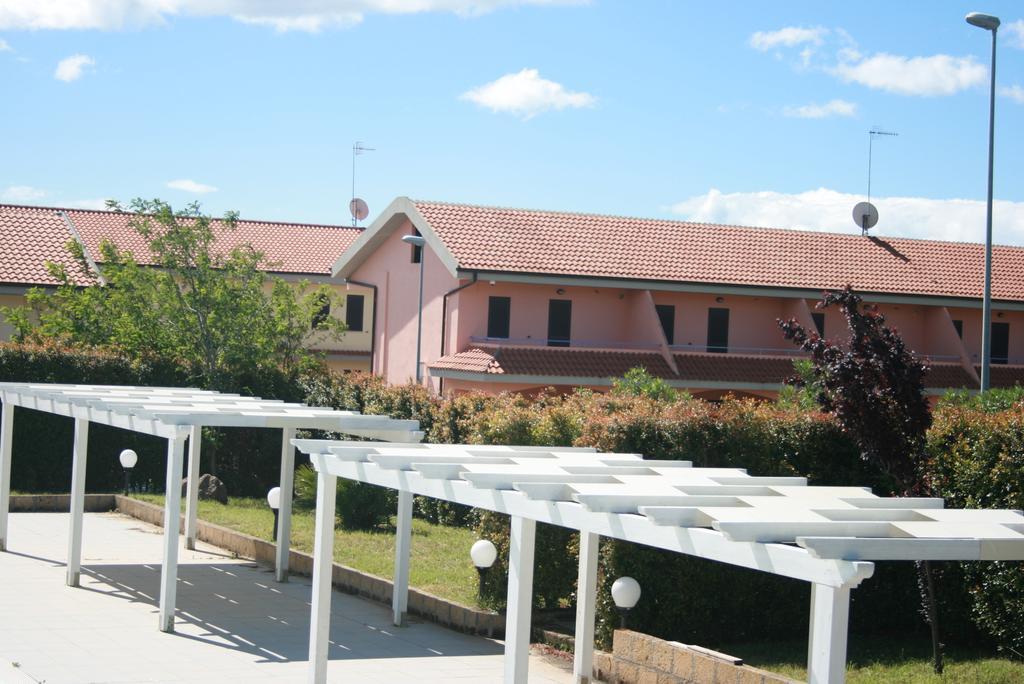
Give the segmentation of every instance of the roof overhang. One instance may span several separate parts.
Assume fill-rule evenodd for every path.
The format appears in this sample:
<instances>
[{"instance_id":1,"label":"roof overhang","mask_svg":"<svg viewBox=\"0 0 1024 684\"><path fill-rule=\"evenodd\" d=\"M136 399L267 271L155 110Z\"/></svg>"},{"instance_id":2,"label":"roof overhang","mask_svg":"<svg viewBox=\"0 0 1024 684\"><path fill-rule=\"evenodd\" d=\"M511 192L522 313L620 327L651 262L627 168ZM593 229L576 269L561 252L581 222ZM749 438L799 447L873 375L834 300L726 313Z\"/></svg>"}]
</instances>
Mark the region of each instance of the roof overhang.
<instances>
[{"instance_id":1,"label":"roof overhang","mask_svg":"<svg viewBox=\"0 0 1024 684\"><path fill-rule=\"evenodd\" d=\"M529 284L629 289L742 296L760 296L799 299L820 299L824 288L795 288L778 286L753 285L634 279L558 274L546 274L468 269L458 269L455 274L460 280L475 277L481 280ZM982 309L981 298L909 294L899 294L858 290L858 294L871 302L913 305L939 306ZM1024 301L993 300L993 306L1010 311L1024 311Z\"/></svg>"},{"instance_id":2,"label":"roof overhang","mask_svg":"<svg viewBox=\"0 0 1024 684\"><path fill-rule=\"evenodd\" d=\"M430 248L438 257L451 275L457 277L458 265L454 256L444 244L430 225L418 210L412 200L406 197L397 197L356 240L336 260L332 268L333 277L349 279L362 263L397 229L408 221L417 229Z\"/></svg>"}]
</instances>

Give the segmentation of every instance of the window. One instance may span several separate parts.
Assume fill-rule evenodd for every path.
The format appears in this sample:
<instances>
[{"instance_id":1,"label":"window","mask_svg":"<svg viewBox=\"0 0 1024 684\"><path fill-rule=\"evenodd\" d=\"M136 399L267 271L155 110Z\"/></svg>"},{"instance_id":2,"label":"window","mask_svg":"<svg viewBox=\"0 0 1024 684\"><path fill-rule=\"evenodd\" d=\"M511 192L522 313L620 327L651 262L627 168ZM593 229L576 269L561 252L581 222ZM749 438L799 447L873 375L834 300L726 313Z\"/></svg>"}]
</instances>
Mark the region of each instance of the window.
<instances>
[{"instance_id":1,"label":"window","mask_svg":"<svg viewBox=\"0 0 1024 684\"><path fill-rule=\"evenodd\" d=\"M814 324L819 336L823 338L825 337L825 314L820 312L816 312L811 314Z\"/></svg>"},{"instance_id":2,"label":"window","mask_svg":"<svg viewBox=\"0 0 1024 684\"><path fill-rule=\"evenodd\" d=\"M496 296L490 296L488 304L487 338L501 338L508 339L510 330L510 297Z\"/></svg>"},{"instance_id":3,"label":"window","mask_svg":"<svg viewBox=\"0 0 1024 684\"><path fill-rule=\"evenodd\" d=\"M955 328L959 338L962 339L963 337L963 320L954 319L952 322L954 327Z\"/></svg>"},{"instance_id":4,"label":"window","mask_svg":"<svg viewBox=\"0 0 1024 684\"><path fill-rule=\"evenodd\" d=\"M672 305L662 305L660 304L655 306L658 317L667 342L670 345L674 344L674 327L675 307Z\"/></svg>"},{"instance_id":5,"label":"window","mask_svg":"<svg viewBox=\"0 0 1024 684\"><path fill-rule=\"evenodd\" d=\"M315 330L318 329L326 323L331 311L330 301L327 296L322 294L317 297L315 305L319 307L317 311L313 315L311 321L311 328Z\"/></svg>"},{"instance_id":6,"label":"window","mask_svg":"<svg viewBox=\"0 0 1024 684\"><path fill-rule=\"evenodd\" d=\"M349 331L357 332L363 330L364 311L365 301L364 295L349 294L347 297L346 324Z\"/></svg>"},{"instance_id":7,"label":"window","mask_svg":"<svg viewBox=\"0 0 1024 684\"><path fill-rule=\"evenodd\" d=\"M708 315L707 352L724 353L728 351L728 341L729 309L723 308L709 308Z\"/></svg>"},{"instance_id":8,"label":"window","mask_svg":"<svg viewBox=\"0 0 1024 684\"><path fill-rule=\"evenodd\" d=\"M549 301L548 326L548 346L559 347L570 347L571 325L571 316L572 304L571 300L561 300L553 299Z\"/></svg>"},{"instance_id":9,"label":"window","mask_svg":"<svg viewBox=\"0 0 1024 684\"><path fill-rule=\"evenodd\" d=\"M993 322L991 326L990 358L992 364L1007 364L1009 360L1009 323Z\"/></svg>"},{"instance_id":10,"label":"window","mask_svg":"<svg viewBox=\"0 0 1024 684\"><path fill-rule=\"evenodd\" d=\"M422 259L422 247L413 244L411 255L411 263L420 263ZM417 236L421 235L419 230L414 228L412 233Z\"/></svg>"}]
</instances>

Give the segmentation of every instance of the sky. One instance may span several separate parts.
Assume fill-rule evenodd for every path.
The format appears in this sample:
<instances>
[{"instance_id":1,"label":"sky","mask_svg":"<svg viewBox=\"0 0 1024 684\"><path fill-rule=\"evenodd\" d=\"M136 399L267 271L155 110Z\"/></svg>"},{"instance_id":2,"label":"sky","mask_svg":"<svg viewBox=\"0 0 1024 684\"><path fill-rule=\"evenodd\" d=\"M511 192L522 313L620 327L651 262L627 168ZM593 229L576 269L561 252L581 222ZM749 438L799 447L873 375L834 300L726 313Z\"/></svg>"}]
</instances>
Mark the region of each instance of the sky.
<instances>
[{"instance_id":1,"label":"sky","mask_svg":"<svg viewBox=\"0 0 1024 684\"><path fill-rule=\"evenodd\" d=\"M370 221L397 196L441 201L859 233L850 212L867 195L869 130L898 133L873 138L871 196L881 215L876 234L979 242L984 240L991 34L963 21L970 10L998 15L994 242L1024 246L1024 5L1016 1L799 2L638 0L0 0L0 203L101 208L105 199L162 198L178 207L195 200L211 215L233 210L250 219L349 224L354 142L373 149L357 156L356 193L370 204Z\"/></svg>"}]
</instances>

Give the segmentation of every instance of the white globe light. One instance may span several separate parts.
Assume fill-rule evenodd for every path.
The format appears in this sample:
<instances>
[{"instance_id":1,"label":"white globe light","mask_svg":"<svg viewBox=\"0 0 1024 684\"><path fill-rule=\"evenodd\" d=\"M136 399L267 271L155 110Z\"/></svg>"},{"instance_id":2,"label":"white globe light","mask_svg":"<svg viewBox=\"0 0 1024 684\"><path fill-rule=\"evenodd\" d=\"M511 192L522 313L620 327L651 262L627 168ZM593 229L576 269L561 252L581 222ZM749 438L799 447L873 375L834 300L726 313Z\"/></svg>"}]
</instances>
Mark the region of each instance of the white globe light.
<instances>
[{"instance_id":1,"label":"white globe light","mask_svg":"<svg viewBox=\"0 0 1024 684\"><path fill-rule=\"evenodd\" d=\"M137 453L131 449L124 449L119 455L119 461L123 468L128 469L134 468L137 463L138 459Z\"/></svg>"},{"instance_id":2,"label":"white globe light","mask_svg":"<svg viewBox=\"0 0 1024 684\"><path fill-rule=\"evenodd\" d=\"M281 492L280 487L272 487L267 494L267 501L270 507L275 510L278 510L280 506L280 502Z\"/></svg>"},{"instance_id":3,"label":"white globe light","mask_svg":"<svg viewBox=\"0 0 1024 684\"><path fill-rule=\"evenodd\" d=\"M497 557L497 550L494 544L488 540L478 540L471 546L470 553L473 563L477 568L486 569L491 567L494 563Z\"/></svg>"},{"instance_id":4,"label":"white globe light","mask_svg":"<svg viewBox=\"0 0 1024 684\"><path fill-rule=\"evenodd\" d=\"M634 608L641 596L641 588L638 582L634 579L628 576L618 578L613 582L611 590L613 601L618 608L628 610Z\"/></svg>"}]
</instances>

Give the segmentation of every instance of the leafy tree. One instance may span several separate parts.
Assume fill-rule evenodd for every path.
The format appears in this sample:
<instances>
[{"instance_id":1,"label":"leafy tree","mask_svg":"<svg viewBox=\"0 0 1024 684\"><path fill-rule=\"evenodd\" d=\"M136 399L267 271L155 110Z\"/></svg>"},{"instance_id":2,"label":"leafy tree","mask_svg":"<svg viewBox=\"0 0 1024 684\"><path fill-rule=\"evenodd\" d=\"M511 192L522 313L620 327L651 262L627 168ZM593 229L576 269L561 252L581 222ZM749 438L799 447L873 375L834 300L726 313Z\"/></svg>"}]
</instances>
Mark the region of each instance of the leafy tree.
<instances>
[{"instance_id":1,"label":"leafy tree","mask_svg":"<svg viewBox=\"0 0 1024 684\"><path fill-rule=\"evenodd\" d=\"M926 436L932 421L930 407L924 393L924 379L930 368L908 349L898 332L887 325L884 317L875 306L864 304L848 285L842 292L826 292L817 309L838 306L845 317L850 335L845 347L823 338L815 331L808 331L795 318L778 322L784 336L809 354L813 367L813 380L817 385L817 400L822 409L832 415L860 449L862 458L880 470L891 481L891 493L901 496L928 496L930 491L926 475ZM929 562L918 563L919 584L922 590L926 618L931 627L935 672L941 674L943 666L933 574Z\"/></svg>"},{"instance_id":2,"label":"leafy tree","mask_svg":"<svg viewBox=\"0 0 1024 684\"><path fill-rule=\"evenodd\" d=\"M664 379L653 376L643 367L634 367L629 370L620 378L612 378L612 393L623 396L631 396L644 397L658 401L673 402L681 398L689 398L688 394L684 392L681 397L679 392L670 386Z\"/></svg>"},{"instance_id":3,"label":"leafy tree","mask_svg":"<svg viewBox=\"0 0 1024 684\"><path fill-rule=\"evenodd\" d=\"M216 247L218 235L235 229L238 214L228 213L219 225L201 212L198 203L177 211L161 200L134 200L130 205L130 227L142 237L153 267L140 265L134 254L106 241L100 247L101 274L89 269L81 245L69 242L68 249L93 280L86 288L75 284L61 265L49 263L47 268L61 282L55 291L30 290L25 307L0 309L23 341L58 341L72 345L111 349L130 358L160 357L183 363L199 386L215 389L237 389L237 379L275 368L292 374L313 359L306 346L312 335L339 336L345 325L336 317L319 315L326 304L337 303L337 296L326 286L312 288L305 282L293 286L265 272L272 265L249 244L224 252ZM126 211L115 203L109 203L114 210Z\"/></svg>"}]
</instances>

